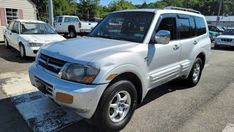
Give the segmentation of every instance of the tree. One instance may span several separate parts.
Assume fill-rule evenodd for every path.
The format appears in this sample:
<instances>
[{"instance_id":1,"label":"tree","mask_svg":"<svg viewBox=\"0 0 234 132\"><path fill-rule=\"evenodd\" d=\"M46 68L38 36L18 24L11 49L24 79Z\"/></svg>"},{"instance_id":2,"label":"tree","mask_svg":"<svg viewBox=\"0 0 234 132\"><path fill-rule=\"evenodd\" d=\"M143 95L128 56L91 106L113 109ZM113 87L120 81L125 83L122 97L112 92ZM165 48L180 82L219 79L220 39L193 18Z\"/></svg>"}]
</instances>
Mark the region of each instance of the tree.
<instances>
[{"instance_id":1,"label":"tree","mask_svg":"<svg viewBox=\"0 0 234 132\"><path fill-rule=\"evenodd\" d=\"M112 11L110 12L115 11L127 9L130 9L135 8L135 4L134 6L132 3L125 0L118 0L113 2L112 2L108 5L109 11Z\"/></svg>"},{"instance_id":2,"label":"tree","mask_svg":"<svg viewBox=\"0 0 234 132\"><path fill-rule=\"evenodd\" d=\"M53 0L54 10L54 12L56 16L59 15L76 15L76 9L77 11L76 3L77 5L76 0Z\"/></svg>"},{"instance_id":3,"label":"tree","mask_svg":"<svg viewBox=\"0 0 234 132\"><path fill-rule=\"evenodd\" d=\"M77 5L77 9L79 13L79 16L84 19L86 19L95 18L93 17L100 15L98 14L100 11L101 6L99 6L100 0L80 0L79 4Z\"/></svg>"},{"instance_id":4,"label":"tree","mask_svg":"<svg viewBox=\"0 0 234 132\"><path fill-rule=\"evenodd\" d=\"M219 1L221 0L203 0L205 1L197 0L162 0L155 2L148 3L148 4L144 2L144 3L139 5L135 5L130 2L127 0L115 0L111 2L108 6L104 6L100 5L100 0L80 0L77 4L77 0L53 0L54 6L54 12L55 16L60 15L77 15L82 19L88 19L96 17L103 17L109 13L109 12L127 9L138 8L161 8L161 9L167 6L176 6L180 7L191 8L200 11L202 14L207 15L217 15L218 13ZM33 2L37 5L38 13L38 18L41 20L46 20L48 17L48 0L33 0ZM234 4L234 0L223 0L223 7L221 13L223 15L234 15L234 9L233 11Z\"/></svg>"}]
</instances>

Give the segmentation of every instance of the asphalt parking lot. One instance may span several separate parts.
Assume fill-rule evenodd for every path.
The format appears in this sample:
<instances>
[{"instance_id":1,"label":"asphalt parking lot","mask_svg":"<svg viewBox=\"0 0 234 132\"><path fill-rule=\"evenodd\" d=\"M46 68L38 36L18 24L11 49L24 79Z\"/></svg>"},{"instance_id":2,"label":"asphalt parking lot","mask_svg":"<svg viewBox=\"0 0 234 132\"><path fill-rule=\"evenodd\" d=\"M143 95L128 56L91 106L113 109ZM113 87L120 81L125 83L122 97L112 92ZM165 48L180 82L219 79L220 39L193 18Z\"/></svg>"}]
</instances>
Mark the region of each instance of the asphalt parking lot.
<instances>
[{"instance_id":1,"label":"asphalt parking lot","mask_svg":"<svg viewBox=\"0 0 234 132\"><path fill-rule=\"evenodd\" d=\"M229 132L234 131L234 85L234 48L223 48L218 50L212 50L211 58L204 70L200 83L196 87L190 88L186 88L181 84L174 81L159 87L149 92L143 103L136 111L131 121L122 131L129 132L137 131L162 132ZM35 60L32 58L20 59L18 52L12 48L8 49L1 44L0 45L0 126L0 132L29 132L33 130L36 131L48 131L48 122L49 123L53 122L55 130L62 132L88 131L93 132L99 130L83 119L81 119L69 122L67 116L55 116L52 118L47 112L44 120L38 112L36 116L34 112L29 119L25 114L14 99L20 95L31 92L35 92L36 89L30 85L27 75L27 67ZM36 102L35 96L31 96L33 101L25 103L31 104ZM31 108L40 107L47 108L38 103ZM31 109L25 109L24 109L27 113ZM54 120L58 117L62 119L60 120ZM44 128L42 129L35 129L35 125L38 128ZM61 126L57 124L65 124ZM66 121L60 121L64 119Z\"/></svg>"}]
</instances>

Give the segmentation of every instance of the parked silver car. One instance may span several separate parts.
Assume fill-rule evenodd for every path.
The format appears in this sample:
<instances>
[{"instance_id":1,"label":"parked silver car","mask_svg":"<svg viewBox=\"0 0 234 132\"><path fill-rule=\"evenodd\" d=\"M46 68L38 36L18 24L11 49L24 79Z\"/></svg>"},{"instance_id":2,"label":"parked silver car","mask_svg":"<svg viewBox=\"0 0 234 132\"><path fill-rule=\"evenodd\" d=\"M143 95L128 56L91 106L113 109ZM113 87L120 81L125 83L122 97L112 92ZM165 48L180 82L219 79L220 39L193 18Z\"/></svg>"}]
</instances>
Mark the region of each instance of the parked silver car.
<instances>
[{"instance_id":1,"label":"parked silver car","mask_svg":"<svg viewBox=\"0 0 234 132\"><path fill-rule=\"evenodd\" d=\"M230 29L226 29L223 33L222 35L218 36L215 40L215 45L214 43L215 48L220 48L222 46L230 46L234 47L234 28L228 28Z\"/></svg>"},{"instance_id":2,"label":"parked silver car","mask_svg":"<svg viewBox=\"0 0 234 132\"><path fill-rule=\"evenodd\" d=\"M91 33L88 37L79 38L60 42L50 45L41 48L34 64L29 68L29 72L31 83L44 93L50 97L56 102L62 105L72 109L85 118L93 120L96 125L106 131L119 130L125 127L131 118L137 105L141 103L149 90L177 78L182 78L188 86L195 86L199 82L202 72L203 67L209 58L211 43L209 37L208 28L203 15L196 11L188 9L174 8L160 9L140 9L120 11L110 13Z\"/></svg>"}]
</instances>

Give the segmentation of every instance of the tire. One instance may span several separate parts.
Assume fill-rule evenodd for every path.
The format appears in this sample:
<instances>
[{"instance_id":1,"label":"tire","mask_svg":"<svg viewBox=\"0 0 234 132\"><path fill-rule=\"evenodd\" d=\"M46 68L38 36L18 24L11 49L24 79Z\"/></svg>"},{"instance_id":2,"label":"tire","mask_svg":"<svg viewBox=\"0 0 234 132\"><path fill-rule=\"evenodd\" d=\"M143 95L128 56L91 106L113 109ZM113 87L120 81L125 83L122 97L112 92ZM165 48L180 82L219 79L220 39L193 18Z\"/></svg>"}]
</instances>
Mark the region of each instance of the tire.
<instances>
[{"instance_id":1,"label":"tire","mask_svg":"<svg viewBox=\"0 0 234 132\"><path fill-rule=\"evenodd\" d=\"M69 32L69 37L74 38L77 36L76 31L74 29L70 29Z\"/></svg>"},{"instance_id":2,"label":"tire","mask_svg":"<svg viewBox=\"0 0 234 132\"><path fill-rule=\"evenodd\" d=\"M200 80L200 79L202 72L203 68L204 64L203 66L203 60L202 62L201 58L196 58L196 59L191 70L189 75L187 79L184 80L185 84L190 87L193 87L197 85Z\"/></svg>"},{"instance_id":3,"label":"tire","mask_svg":"<svg viewBox=\"0 0 234 132\"><path fill-rule=\"evenodd\" d=\"M92 119L95 125L103 131L118 131L124 128L130 120L135 110L137 103L137 92L135 86L129 81L125 80L121 80L114 83L105 90L102 96L96 111Z\"/></svg>"},{"instance_id":4,"label":"tire","mask_svg":"<svg viewBox=\"0 0 234 132\"><path fill-rule=\"evenodd\" d=\"M21 58L25 58L26 56L25 48L24 45L20 44L19 47L20 56Z\"/></svg>"},{"instance_id":5,"label":"tire","mask_svg":"<svg viewBox=\"0 0 234 132\"><path fill-rule=\"evenodd\" d=\"M6 48L9 48L10 47L8 42L6 38L4 36L4 44Z\"/></svg>"}]
</instances>

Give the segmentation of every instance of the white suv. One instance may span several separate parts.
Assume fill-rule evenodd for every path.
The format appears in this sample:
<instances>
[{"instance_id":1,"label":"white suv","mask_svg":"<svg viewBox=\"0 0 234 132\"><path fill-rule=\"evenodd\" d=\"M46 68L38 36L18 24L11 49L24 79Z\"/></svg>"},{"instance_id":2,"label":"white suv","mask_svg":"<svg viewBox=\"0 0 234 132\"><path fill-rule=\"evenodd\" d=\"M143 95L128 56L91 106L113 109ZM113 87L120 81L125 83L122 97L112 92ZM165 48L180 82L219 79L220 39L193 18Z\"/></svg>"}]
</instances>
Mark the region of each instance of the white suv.
<instances>
[{"instance_id":1,"label":"white suv","mask_svg":"<svg viewBox=\"0 0 234 132\"><path fill-rule=\"evenodd\" d=\"M125 127L131 118L137 105L141 103L149 90L177 78L181 78L188 86L195 86L199 82L204 66L208 59L210 53L211 43L209 36L207 24L203 15L196 11L187 9L175 8L162 9L164 10L154 9L139 9L119 11L111 13L86 37L60 42L41 48L34 64L29 68L29 72L31 83L44 93L50 97L56 102L62 105L72 109L85 118L93 120L96 125L106 131L119 130Z\"/></svg>"}]
</instances>

